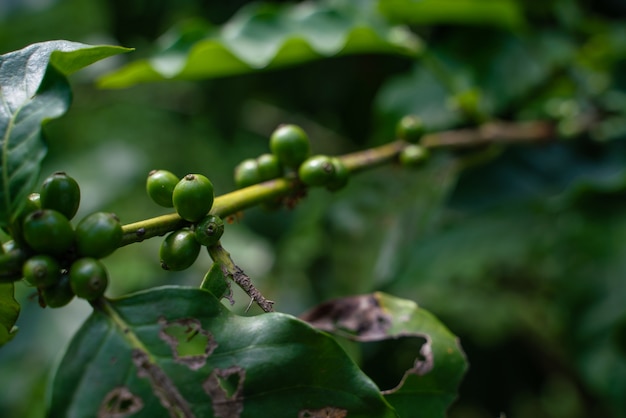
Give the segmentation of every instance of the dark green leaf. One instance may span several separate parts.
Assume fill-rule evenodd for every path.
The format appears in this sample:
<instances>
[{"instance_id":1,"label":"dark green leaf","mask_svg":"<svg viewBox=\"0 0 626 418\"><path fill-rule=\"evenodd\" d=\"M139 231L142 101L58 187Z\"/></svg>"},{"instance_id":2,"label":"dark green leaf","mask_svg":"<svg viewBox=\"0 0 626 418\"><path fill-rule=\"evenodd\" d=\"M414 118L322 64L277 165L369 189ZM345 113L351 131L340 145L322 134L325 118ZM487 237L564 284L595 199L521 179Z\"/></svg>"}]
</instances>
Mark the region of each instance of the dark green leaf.
<instances>
[{"instance_id":1,"label":"dark green leaf","mask_svg":"<svg viewBox=\"0 0 626 418\"><path fill-rule=\"evenodd\" d=\"M17 330L15 323L19 314L20 307L14 296L14 283L5 283L0 285L0 346L1 346L11 340Z\"/></svg>"},{"instance_id":2,"label":"dark green leaf","mask_svg":"<svg viewBox=\"0 0 626 418\"><path fill-rule=\"evenodd\" d=\"M31 45L23 49L0 56L0 99L2 103L0 110L0 143L2 147L0 195L0 226L7 226L15 215L27 194L31 192L38 175L41 162L46 152L46 148L41 131L42 124L65 113L69 106L71 95L70 87L65 76L96 61L129 50L121 47L105 46L93 46L67 41L51 41Z\"/></svg>"},{"instance_id":3,"label":"dark green leaf","mask_svg":"<svg viewBox=\"0 0 626 418\"><path fill-rule=\"evenodd\" d=\"M116 301L108 302L94 312L75 336L60 365L54 380L48 416L54 417L120 416L134 412L133 417L178 416L212 417L311 416L317 411L334 412L336 416L365 417L395 417L393 409L385 402L376 385L359 370L332 338L297 319L283 314L274 313L251 317L242 317L232 314L208 292L200 289L167 287L136 294Z\"/></svg>"},{"instance_id":4,"label":"dark green leaf","mask_svg":"<svg viewBox=\"0 0 626 418\"><path fill-rule=\"evenodd\" d=\"M517 3L513 0L423 0L419 1L411 0L380 0L379 3L381 12L393 20L415 24L454 24L489 25L508 28L520 28L524 23L524 17Z\"/></svg>"},{"instance_id":5,"label":"dark green leaf","mask_svg":"<svg viewBox=\"0 0 626 418\"><path fill-rule=\"evenodd\" d=\"M376 341L396 339L404 337L422 337L425 341L415 356L413 367L406 371L402 380L394 389L385 392L386 398L396 409L400 416L444 417L446 409L456 397L458 387L467 367L465 356L456 337L430 313L418 307L414 302L378 292L374 294L337 299L323 304L304 315L302 319L323 330L357 341Z\"/></svg>"},{"instance_id":6,"label":"dark green leaf","mask_svg":"<svg viewBox=\"0 0 626 418\"><path fill-rule=\"evenodd\" d=\"M204 79L220 77L294 65L326 57L360 53L388 53L415 56L421 49L420 39L402 27L390 26L372 11L368 13L357 7L336 7L319 3L304 3L280 7L256 4L243 8L226 24L217 30L199 22L192 22L176 28L162 38L162 51L151 59L135 62L101 79L101 86L109 88L124 88L138 83L174 79Z\"/></svg>"}]
</instances>

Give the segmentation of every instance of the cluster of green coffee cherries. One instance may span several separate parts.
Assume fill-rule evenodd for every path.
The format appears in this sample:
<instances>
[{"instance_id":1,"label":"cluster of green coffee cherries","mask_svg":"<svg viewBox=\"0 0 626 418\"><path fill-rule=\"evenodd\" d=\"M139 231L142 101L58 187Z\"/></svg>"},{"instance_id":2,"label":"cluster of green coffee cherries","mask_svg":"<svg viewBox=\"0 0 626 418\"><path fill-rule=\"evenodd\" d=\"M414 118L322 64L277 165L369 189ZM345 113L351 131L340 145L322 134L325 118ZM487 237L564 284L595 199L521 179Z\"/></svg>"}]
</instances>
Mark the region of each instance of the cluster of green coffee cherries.
<instances>
[{"instance_id":1,"label":"cluster of green coffee cherries","mask_svg":"<svg viewBox=\"0 0 626 418\"><path fill-rule=\"evenodd\" d=\"M214 203L214 186L208 178L201 174L188 174L181 178L169 171L161 169L151 171L148 175L146 183L147 194L157 204L163 207L174 208L179 216L188 223L185 226L167 235L162 242L159 252L160 264L165 270L180 271L188 268L196 261L202 246L210 247L218 243L224 231L224 221L219 217L209 213ZM296 177L307 186L324 187L333 192L346 186L350 172L344 163L340 158L323 155L311 155L310 139L302 128L292 124L283 124L273 131L269 140L270 153L263 154L257 157L244 160L235 168L234 179L237 187L242 188L284 176ZM416 117L407 117L400 122L397 133L400 138L409 142L417 142L423 132L421 122ZM427 150L421 146L411 143L400 153L399 158L402 163L411 166L419 164L428 157Z\"/></svg>"},{"instance_id":2,"label":"cluster of green coffee cherries","mask_svg":"<svg viewBox=\"0 0 626 418\"><path fill-rule=\"evenodd\" d=\"M346 186L349 180L350 172L343 161L337 157L322 155L311 155L310 141L306 133L301 127L291 124L280 125L270 136L269 145L271 153L266 153L257 157L244 160L235 168L234 179L237 187L241 188L286 175L296 174L301 182L308 186L319 187L324 187L331 191L339 190ZM397 126L396 134L398 138L409 142L398 155L399 161L404 165L410 167L420 166L429 156L428 150L417 143L424 134L424 127L419 117L410 115L401 119Z\"/></svg>"},{"instance_id":3,"label":"cluster of green coffee cherries","mask_svg":"<svg viewBox=\"0 0 626 418\"><path fill-rule=\"evenodd\" d=\"M399 161L403 166L410 167L421 167L430 156L428 149L418 143L422 138L425 132L425 128L422 121L418 116L412 115L407 115L400 119L396 126L396 137L409 143L401 151L398 156Z\"/></svg>"},{"instance_id":4,"label":"cluster of green coffee cherries","mask_svg":"<svg viewBox=\"0 0 626 418\"><path fill-rule=\"evenodd\" d=\"M245 159L235 168L234 179L237 187L241 188L287 175L297 174L298 178L307 186L324 187L332 191L341 189L348 183L349 175L349 170L340 158L323 155L311 155L310 141L307 134L301 127L291 124L283 124L273 131L269 140L270 153L266 153L254 158Z\"/></svg>"},{"instance_id":5,"label":"cluster of green coffee cherries","mask_svg":"<svg viewBox=\"0 0 626 418\"><path fill-rule=\"evenodd\" d=\"M159 255L162 268L166 270L177 271L186 269L194 263L198 256L202 246L210 247L218 243L224 231L224 224L221 218L208 213L212 208L214 200L214 187L211 181L205 176L201 174L188 174L180 179L170 171L160 169L151 171L148 176L146 183L146 190L150 198L158 205L169 208L173 207L181 218L188 222L189 224L167 235L160 246Z\"/></svg>"},{"instance_id":6,"label":"cluster of green coffee cherries","mask_svg":"<svg viewBox=\"0 0 626 418\"><path fill-rule=\"evenodd\" d=\"M77 212L80 202L80 189L78 183L64 172L56 172L45 179L39 192L30 194L14 225L12 245L18 245L28 255L22 267L23 279L38 289L41 305L55 308L66 305L76 296L90 301L103 296L108 284L108 273L100 259L113 253L120 245L122 238L122 226L116 215L106 212L96 212L86 216L73 226L71 221Z\"/></svg>"}]
</instances>

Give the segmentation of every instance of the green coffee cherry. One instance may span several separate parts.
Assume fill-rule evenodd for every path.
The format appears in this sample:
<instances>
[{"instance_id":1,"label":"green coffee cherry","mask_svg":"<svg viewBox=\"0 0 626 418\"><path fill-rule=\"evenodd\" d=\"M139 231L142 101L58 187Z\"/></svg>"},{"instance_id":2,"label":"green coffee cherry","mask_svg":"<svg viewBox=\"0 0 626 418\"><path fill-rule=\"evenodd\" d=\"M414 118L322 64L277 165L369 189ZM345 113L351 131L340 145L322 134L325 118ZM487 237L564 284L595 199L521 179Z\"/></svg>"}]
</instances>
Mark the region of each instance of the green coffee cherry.
<instances>
[{"instance_id":1,"label":"green coffee cherry","mask_svg":"<svg viewBox=\"0 0 626 418\"><path fill-rule=\"evenodd\" d=\"M29 258L23 265L22 270L24 279L32 285L40 288L52 286L59 281L61 274L61 269L59 264L55 258L47 255L40 254Z\"/></svg>"},{"instance_id":2,"label":"green coffee cherry","mask_svg":"<svg viewBox=\"0 0 626 418\"><path fill-rule=\"evenodd\" d=\"M108 274L104 265L97 259L89 257L83 257L73 262L69 270L69 280L72 291L80 298L91 300L97 299L103 295L108 285Z\"/></svg>"},{"instance_id":3,"label":"green coffee cherry","mask_svg":"<svg viewBox=\"0 0 626 418\"><path fill-rule=\"evenodd\" d=\"M39 193L30 193L27 197L23 207L20 212L17 223L21 226L26 216L33 212L42 208L41 203L41 198Z\"/></svg>"},{"instance_id":4,"label":"green coffee cherry","mask_svg":"<svg viewBox=\"0 0 626 418\"><path fill-rule=\"evenodd\" d=\"M41 190L41 206L45 209L52 209L57 211L64 215L70 221L78 210L81 196L79 186L75 179L60 171L54 173L44 180Z\"/></svg>"},{"instance_id":5,"label":"green coffee cherry","mask_svg":"<svg viewBox=\"0 0 626 418\"><path fill-rule=\"evenodd\" d=\"M242 188L256 184L262 181L257 160L253 159L246 159L236 166L234 173L234 178L235 184L237 188Z\"/></svg>"},{"instance_id":6,"label":"green coffee cherry","mask_svg":"<svg viewBox=\"0 0 626 418\"><path fill-rule=\"evenodd\" d=\"M282 168L279 161L277 156L273 154L266 153L261 155L256 159L258 166L258 170L261 181L267 181L281 176L282 172Z\"/></svg>"},{"instance_id":7,"label":"green coffee cherry","mask_svg":"<svg viewBox=\"0 0 626 418\"><path fill-rule=\"evenodd\" d=\"M453 109L463 112L468 117L477 120L481 120L481 99L482 99L480 90L476 89L468 89L458 93L451 98L450 105Z\"/></svg>"},{"instance_id":8,"label":"green coffee cherry","mask_svg":"<svg viewBox=\"0 0 626 418\"><path fill-rule=\"evenodd\" d=\"M335 178L335 168L330 157L323 155L319 155L308 158L300 166L298 172L299 177L302 182L310 186L324 186L330 183Z\"/></svg>"},{"instance_id":9,"label":"green coffee cherry","mask_svg":"<svg viewBox=\"0 0 626 418\"><path fill-rule=\"evenodd\" d=\"M195 261L199 254L201 246L195 237L194 232L187 228L170 233L164 240L161 245L159 255L162 268L166 270L178 271L183 270L191 266Z\"/></svg>"},{"instance_id":10,"label":"green coffee cherry","mask_svg":"<svg viewBox=\"0 0 626 418\"><path fill-rule=\"evenodd\" d=\"M19 248L17 244L14 240L10 240L3 243L2 244L2 252L7 253L13 251L19 250Z\"/></svg>"},{"instance_id":11,"label":"green coffee cherry","mask_svg":"<svg viewBox=\"0 0 626 418\"><path fill-rule=\"evenodd\" d=\"M421 138L425 132L425 128L423 123L421 119L417 116L413 115L407 115L402 118L398 123L396 127L396 136L400 139L413 143L417 143Z\"/></svg>"},{"instance_id":12,"label":"green coffee cherry","mask_svg":"<svg viewBox=\"0 0 626 418\"><path fill-rule=\"evenodd\" d=\"M25 219L23 225L23 235L26 242L35 252L56 256L62 256L71 248L74 243L74 232L68 219L61 213L51 209L43 209L30 213Z\"/></svg>"},{"instance_id":13,"label":"green coffee cherry","mask_svg":"<svg viewBox=\"0 0 626 418\"><path fill-rule=\"evenodd\" d=\"M297 168L310 154L310 145L308 136L299 126L295 125L286 124L280 126L271 134L270 141L270 147L272 154L276 155L280 163L286 167Z\"/></svg>"},{"instance_id":14,"label":"green coffee cherry","mask_svg":"<svg viewBox=\"0 0 626 418\"><path fill-rule=\"evenodd\" d=\"M334 168L334 177L327 183L326 188L331 191L336 191L341 189L346 186L349 180L350 174L348 169L341 159L335 157L331 157L331 162Z\"/></svg>"},{"instance_id":15,"label":"green coffee cherry","mask_svg":"<svg viewBox=\"0 0 626 418\"><path fill-rule=\"evenodd\" d=\"M25 200L24 204L16 218L12 223L10 228L10 232L13 237L15 241L16 246L24 247L23 232L23 223L25 218L31 213L41 209L41 202L39 193L30 193Z\"/></svg>"},{"instance_id":16,"label":"green coffee cherry","mask_svg":"<svg viewBox=\"0 0 626 418\"><path fill-rule=\"evenodd\" d=\"M75 295L71 287L68 274L62 274L61 277L57 283L51 286L41 289L41 296L46 305L52 308L58 308L67 305L73 299Z\"/></svg>"},{"instance_id":17,"label":"green coffee cherry","mask_svg":"<svg viewBox=\"0 0 626 418\"><path fill-rule=\"evenodd\" d=\"M188 174L179 181L175 187L173 193L173 201L174 207L179 216L184 219L191 222L195 222L203 218L209 211L213 205L214 197L214 187L210 180L206 177L200 174Z\"/></svg>"},{"instance_id":18,"label":"green coffee cherry","mask_svg":"<svg viewBox=\"0 0 626 418\"><path fill-rule=\"evenodd\" d=\"M218 243L224 231L224 224L221 218L213 215L208 215L197 224L194 231L195 237L200 244L208 247Z\"/></svg>"},{"instance_id":19,"label":"green coffee cherry","mask_svg":"<svg viewBox=\"0 0 626 418\"><path fill-rule=\"evenodd\" d=\"M166 170L152 170L148 175L146 183L146 190L149 197L157 204L164 207L174 207L172 199L174 189L180 179L174 174Z\"/></svg>"},{"instance_id":20,"label":"green coffee cherry","mask_svg":"<svg viewBox=\"0 0 626 418\"><path fill-rule=\"evenodd\" d=\"M119 246L122 240L123 233L121 223L115 214L104 212L96 212L85 217L77 225L75 233L77 251L79 255L87 257L102 258L114 252Z\"/></svg>"},{"instance_id":21,"label":"green coffee cherry","mask_svg":"<svg viewBox=\"0 0 626 418\"><path fill-rule=\"evenodd\" d=\"M417 167L422 165L429 157L429 152L427 148L415 144L411 144L407 146L400 152L399 157L401 164L407 167Z\"/></svg>"}]
</instances>

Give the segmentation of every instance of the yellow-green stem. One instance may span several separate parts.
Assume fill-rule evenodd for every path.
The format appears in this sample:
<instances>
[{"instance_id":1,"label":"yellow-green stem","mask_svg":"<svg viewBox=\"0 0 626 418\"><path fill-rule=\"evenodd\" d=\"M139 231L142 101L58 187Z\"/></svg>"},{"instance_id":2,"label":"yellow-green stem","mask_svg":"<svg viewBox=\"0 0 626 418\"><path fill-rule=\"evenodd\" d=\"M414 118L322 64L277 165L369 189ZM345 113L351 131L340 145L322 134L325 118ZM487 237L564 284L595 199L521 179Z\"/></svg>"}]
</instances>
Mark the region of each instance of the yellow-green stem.
<instances>
[{"instance_id":1,"label":"yellow-green stem","mask_svg":"<svg viewBox=\"0 0 626 418\"><path fill-rule=\"evenodd\" d=\"M452 148L473 146L496 143L532 142L549 140L554 137L552 123L541 121L516 123L491 122L473 129L455 130L424 135L420 144L428 148ZM216 197L210 213L223 218L263 202L296 193L305 186L295 178L284 177L254 185ZM397 140L381 146L345 155L339 157L352 174L396 161L398 155L408 144L403 141ZM123 226L123 235L122 246L165 234L189 224L174 213L129 224Z\"/></svg>"}]
</instances>

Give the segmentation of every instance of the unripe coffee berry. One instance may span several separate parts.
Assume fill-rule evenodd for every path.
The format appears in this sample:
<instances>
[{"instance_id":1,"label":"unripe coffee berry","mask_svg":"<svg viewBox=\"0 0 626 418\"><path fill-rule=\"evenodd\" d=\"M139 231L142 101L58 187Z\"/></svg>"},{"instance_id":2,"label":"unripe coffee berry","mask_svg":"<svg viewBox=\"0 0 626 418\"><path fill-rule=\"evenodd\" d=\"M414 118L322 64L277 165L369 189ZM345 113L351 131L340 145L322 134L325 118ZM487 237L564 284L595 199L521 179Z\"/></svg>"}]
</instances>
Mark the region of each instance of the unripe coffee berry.
<instances>
[{"instance_id":1,"label":"unripe coffee berry","mask_svg":"<svg viewBox=\"0 0 626 418\"><path fill-rule=\"evenodd\" d=\"M54 173L44 180L40 193L41 197L41 206L45 209L52 209L57 211L64 215L70 221L78 210L80 202L80 189L78 184L75 179L60 171Z\"/></svg>"},{"instance_id":2,"label":"unripe coffee berry","mask_svg":"<svg viewBox=\"0 0 626 418\"><path fill-rule=\"evenodd\" d=\"M35 252L56 256L62 256L71 248L74 243L74 232L68 219L60 213L51 209L43 209L30 213L25 219L23 225L23 234L26 242Z\"/></svg>"},{"instance_id":3,"label":"unripe coffee berry","mask_svg":"<svg viewBox=\"0 0 626 418\"><path fill-rule=\"evenodd\" d=\"M257 160L251 158L244 160L235 167L234 174L234 178L235 184L237 188L242 188L256 184L262 181Z\"/></svg>"},{"instance_id":4,"label":"unripe coffee berry","mask_svg":"<svg viewBox=\"0 0 626 418\"><path fill-rule=\"evenodd\" d=\"M399 157L401 164L407 167L417 167L422 165L429 157L429 152L427 148L415 144L411 144L407 146L400 152Z\"/></svg>"},{"instance_id":5,"label":"unripe coffee berry","mask_svg":"<svg viewBox=\"0 0 626 418\"><path fill-rule=\"evenodd\" d=\"M196 239L200 244L208 247L218 243L224 231L224 224L221 218L213 215L208 215L199 222L196 226L194 232Z\"/></svg>"},{"instance_id":6,"label":"unripe coffee berry","mask_svg":"<svg viewBox=\"0 0 626 418\"><path fill-rule=\"evenodd\" d=\"M111 254L118 248L122 240L123 233L121 223L115 214L104 212L97 212L84 217L78 224L75 231L77 252L80 256L101 258Z\"/></svg>"},{"instance_id":7,"label":"unripe coffee berry","mask_svg":"<svg viewBox=\"0 0 626 418\"><path fill-rule=\"evenodd\" d=\"M212 207L214 199L214 187L210 180L206 177L200 174L188 174L179 181L175 187L173 193L173 201L174 207L179 216L184 219L191 222L196 222L205 216Z\"/></svg>"},{"instance_id":8,"label":"unripe coffee berry","mask_svg":"<svg viewBox=\"0 0 626 418\"><path fill-rule=\"evenodd\" d=\"M41 198L39 193L32 193L27 196L24 205L20 211L17 222L21 226L26 216L33 212L42 208L41 203Z\"/></svg>"},{"instance_id":9,"label":"unripe coffee berry","mask_svg":"<svg viewBox=\"0 0 626 418\"><path fill-rule=\"evenodd\" d=\"M407 115L402 118L398 123L396 127L396 136L400 139L413 143L417 143L421 138L425 131L424 125L422 121L418 116L412 115Z\"/></svg>"},{"instance_id":10,"label":"unripe coffee berry","mask_svg":"<svg viewBox=\"0 0 626 418\"><path fill-rule=\"evenodd\" d=\"M304 184L311 186L324 186L330 183L335 176L335 168L330 157L323 155L319 155L308 158L300 166L298 172L299 177Z\"/></svg>"},{"instance_id":11,"label":"unripe coffee berry","mask_svg":"<svg viewBox=\"0 0 626 418\"><path fill-rule=\"evenodd\" d=\"M195 261L199 254L201 246L195 237L194 232L187 228L182 229L171 233L163 240L159 252L161 267L166 270L178 271L183 270L191 266Z\"/></svg>"},{"instance_id":12,"label":"unripe coffee berry","mask_svg":"<svg viewBox=\"0 0 626 418\"><path fill-rule=\"evenodd\" d=\"M51 286L40 289L42 299L48 307L55 308L61 307L67 305L73 299L75 295L71 287L68 274L62 274L61 277L57 283Z\"/></svg>"},{"instance_id":13,"label":"unripe coffee berry","mask_svg":"<svg viewBox=\"0 0 626 418\"><path fill-rule=\"evenodd\" d=\"M293 168L297 168L310 154L310 145L308 136L299 126L290 124L281 125L271 134L270 141L270 147L271 151L278 159L283 166Z\"/></svg>"},{"instance_id":14,"label":"unripe coffee berry","mask_svg":"<svg viewBox=\"0 0 626 418\"><path fill-rule=\"evenodd\" d=\"M327 183L326 188L331 191L336 191L341 189L347 185L350 176L350 172L342 160L336 157L331 158L331 162L334 168L334 177Z\"/></svg>"},{"instance_id":15,"label":"unripe coffee berry","mask_svg":"<svg viewBox=\"0 0 626 418\"><path fill-rule=\"evenodd\" d=\"M278 157L276 155L267 153L261 155L256 159L258 166L258 170L260 178L260 181L265 181L269 180L274 179L281 176L282 170Z\"/></svg>"},{"instance_id":16,"label":"unripe coffee berry","mask_svg":"<svg viewBox=\"0 0 626 418\"><path fill-rule=\"evenodd\" d=\"M58 262L51 256L40 254L29 258L23 265L22 272L25 280L32 285L40 288L52 286L59 281L61 274L61 270Z\"/></svg>"},{"instance_id":17,"label":"unripe coffee berry","mask_svg":"<svg viewBox=\"0 0 626 418\"><path fill-rule=\"evenodd\" d=\"M78 297L89 300L97 299L103 295L108 285L108 274L104 265L99 260L89 257L83 257L73 262L69 270L69 277L71 289Z\"/></svg>"},{"instance_id":18,"label":"unripe coffee berry","mask_svg":"<svg viewBox=\"0 0 626 418\"><path fill-rule=\"evenodd\" d=\"M172 199L173 195L173 190L180 180L176 175L166 170L152 170L149 174L146 183L146 190L149 197L157 204L164 207L174 207Z\"/></svg>"}]
</instances>

